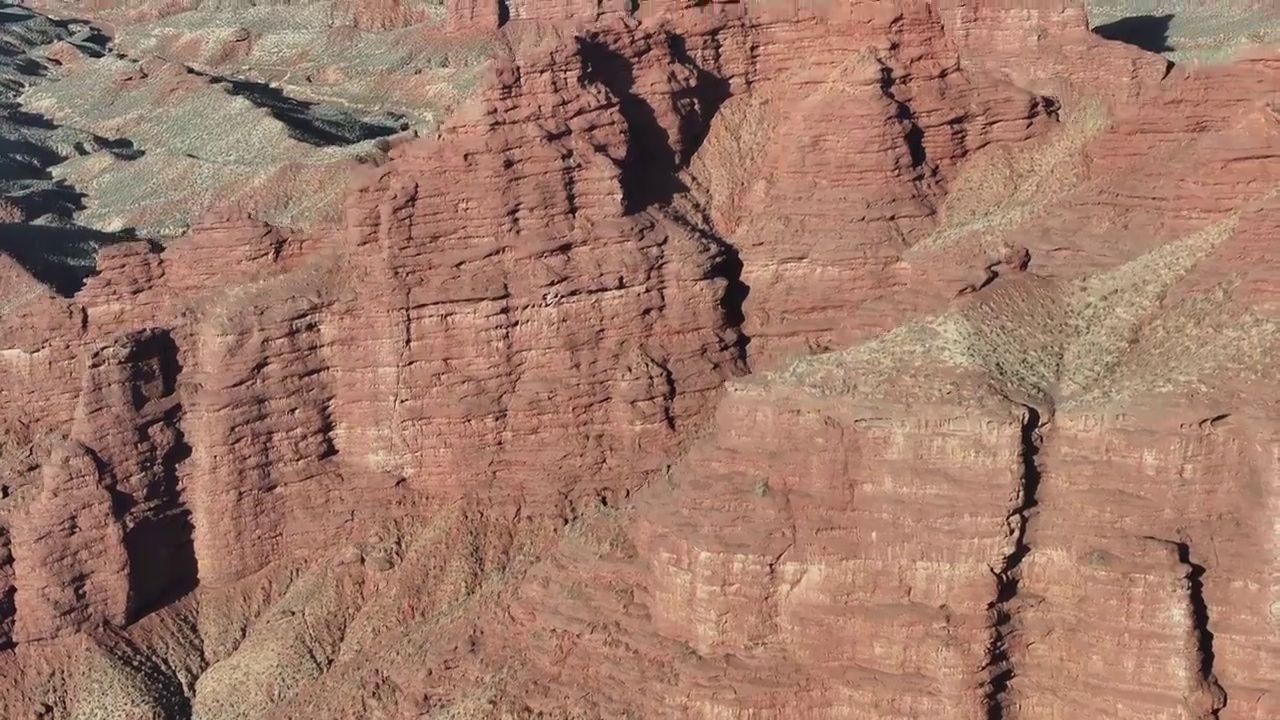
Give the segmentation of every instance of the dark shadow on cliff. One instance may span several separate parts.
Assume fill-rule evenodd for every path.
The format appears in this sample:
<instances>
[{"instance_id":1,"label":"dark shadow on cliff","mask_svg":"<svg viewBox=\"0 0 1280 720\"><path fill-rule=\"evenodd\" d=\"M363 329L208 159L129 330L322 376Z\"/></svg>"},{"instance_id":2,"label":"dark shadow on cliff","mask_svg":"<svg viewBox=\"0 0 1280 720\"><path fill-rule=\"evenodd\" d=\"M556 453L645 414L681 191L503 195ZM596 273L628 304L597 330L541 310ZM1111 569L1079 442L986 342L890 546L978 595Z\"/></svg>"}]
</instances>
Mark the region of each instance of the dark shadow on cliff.
<instances>
[{"instance_id":1,"label":"dark shadow on cliff","mask_svg":"<svg viewBox=\"0 0 1280 720\"><path fill-rule=\"evenodd\" d=\"M728 80L706 70L699 65L688 52L684 36L671 36L671 50L673 58L681 64L694 70L697 79L692 93L700 106L700 114L685 117L686 122L681 129L687 139L684 157L680 158L681 165L688 165L709 133L713 121L724 102L728 100L732 94Z\"/></svg>"},{"instance_id":2,"label":"dark shadow on cliff","mask_svg":"<svg viewBox=\"0 0 1280 720\"><path fill-rule=\"evenodd\" d=\"M996 583L996 596L989 605L994 636L987 650L988 658L985 669L991 672L984 697L987 720L1006 720L1010 714L1006 706L1011 682L1018 672L1010 653L1011 638L1017 631L1016 612L1021 580L1021 564L1032 550L1027 540L1028 527L1038 507L1038 495L1042 478L1038 460L1043 443L1043 418L1037 409L1029 405L1024 405L1025 414L1021 430L1021 461L1022 467L1019 503L1008 516L1015 531L1012 547L999 569L992 568Z\"/></svg>"},{"instance_id":3,"label":"dark shadow on cliff","mask_svg":"<svg viewBox=\"0 0 1280 720\"><path fill-rule=\"evenodd\" d=\"M621 175L625 213L634 214L651 207L669 205L675 196L688 190L681 175L708 135L714 118L731 93L728 81L700 67L689 54L683 37L671 34L666 38L671 61L693 73L694 81L689 87L677 88L670 97L660 95L654 101L669 102L677 111L676 139L663 125L650 99L637 93L635 71L630 59L599 38L588 35L579 39L579 50L584 61L586 80L602 84L618 99L619 109L626 123L629 139ZM748 366L747 348L751 340L742 330L745 320L744 307L751 290L742 280L744 265L737 249L730 241L717 233L710 218L703 216L695 222L688 218L677 218L688 229L719 249L720 253L709 275L728 281L720 305L726 324L736 331L734 343L744 367Z\"/></svg>"},{"instance_id":4,"label":"dark shadow on cliff","mask_svg":"<svg viewBox=\"0 0 1280 720\"><path fill-rule=\"evenodd\" d=\"M125 546L129 557L130 623L169 605L196 589L198 577L190 511L176 503L176 496L139 519L127 532ZM189 455L189 450L184 443L181 450Z\"/></svg>"},{"instance_id":5,"label":"dark shadow on cliff","mask_svg":"<svg viewBox=\"0 0 1280 720\"><path fill-rule=\"evenodd\" d=\"M148 486L141 501L146 510L135 515L134 524L126 529L125 542L129 559L130 617L132 621L164 607L194 590L198 581L198 570L190 512L182 502L179 486L179 466L193 453L185 438L181 424L183 407L176 401L154 424L166 426L173 439L172 444L157 462L158 476ZM168 332L159 332L147 338L132 349L128 361L131 369L130 382L135 408L140 410L150 403L181 400L176 396L182 367L177 345Z\"/></svg>"},{"instance_id":6,"label":"dark shadow on cliff","mask_svg":"<svg viewBox=\"0 0 1280 720\"><path fill-rule=\"evenodd\" d=\"M268 84L244 79L212 75L188 69L192 73L207 78L216 85L221 85L229 94L244 98L256 106L268 110L273 117L286 126L288 134L296 140L315 146L347 145L390 135L407 129L409 125L407 118L397 113L385 112L362 117L349 109L333 105L312 102L288 96L280 89Z\"/></svg>"},{"instance_id":7,"label":"dark shadow on cliff","mask_svg":"<svg viewBox=\"0 0 1280 720\"><path fill-rule=\"evenodd\" d=\"M635 76L631 60L598 39L587 36L579 40L579 48L586 65L586 78L607 87L618 99L621 112L626 122L630 139L623 165L622 183L627 213L634 213L651 206L669 202L676 194L687 190L679 175L708 133L712 119L729 94L728 82L704 70L691 61L680 36L671 36L669 49L674 60L695 73L696 81L691 87L677 90L670 99L675 107L697 107L696 111L679 114L678 138L672 138L649 101L635 92Z\"/></svg>"},{"instance_id":8,"label":"dark shadow on cliff","mask_svg":"<svg viewBox=\"0 0 1280 720\"><path fill-rule=\"evenodd\" d=\"M1214 643L1214 634L1210 631L1208 606L1204 598L1204 587L1203 578L1206 571L1204 567L1191 559L1189 545L1185 542L1175 542L1174 546L1178 554L1179 561L1191 569L1188 574L1189 602L1192 608L1193 620L1197 638L1197 648L1203 668L1202 672L1207 677L1212 676L1215 662Z\"/></svg>"},{"instance_id":9,"label":"dark shadow on cliff","mask_svg":"<svg viewBox=\"0 0 1280 720\"><path fill-rule=\"evenodd\" d=\"M10 223L0 225L0 252L8 254L36 278L62 296L69 297L75 294L94 271L97 252L102 248L115 243L134 239L129 232L107 233L76 225L45 225Z\"/></svg>"},{"instance_id":10,"label":"dark shadow on cliff","mask_svg":"<svg viewBox=\"0 0 1280 720\"><path fill-rule=\"evenodd\" d=\"M1167 14L1165 15L1143 15L1127 17L1092 28L1094 33L1106 39L1123 42L1153 53L1161 53L1175 50L1168 42L1170 26L1175 15Z\"/></svg>"},{"instance_id":11,"label":"dark shadow on cliff","mask_svg":"<svg viewBox=\"0 0 1280 720\"><path fill-rule=\"evenodd\" d=\"M676 174L679 167L672 139L660 122L654 108L643 98L634 92L635 77L631 61L600 41L589 36L580 40L580 50L586 66L587 80L600 83L616 96L629 133L629 140L622 170L621 181L626 213L631 214L653 205L668 202L674 195L687 189Z\"/></svg>"},{"instance_id":12,"label":"dark shadow on cliff","mask_svg":"<svg viewBox=\"0 0 1280 720\"><path fill-rule=\"evenodd\" d=\"M735 343L739 358L749 371L750 367L748 351L751 340L744 330L746 302L751 292L750 286L742 280L744 265L737 248L722 239L716 238L723 252L723 258L716 268L715 276L725 278L728 282L720 304L726 323L737 331Z\"/></svg>"},{"instance_id":13,"label":"dark shadow on cliff","mask_svg":"<svg viewBox=\"0 0 1280 720\"><path fill-rule=\"evenodd\" d=\"M892 73L888 67L882 67L880 82L881 89L885 96L896 105L896 118L902 123L903 131L903 141L907 147L913 168L924 169L928 160L927 153L924 143L924 132L918 121L917 114L909 103L899 98L894 89L896 81Z\"/></svg>"}]
</instances>

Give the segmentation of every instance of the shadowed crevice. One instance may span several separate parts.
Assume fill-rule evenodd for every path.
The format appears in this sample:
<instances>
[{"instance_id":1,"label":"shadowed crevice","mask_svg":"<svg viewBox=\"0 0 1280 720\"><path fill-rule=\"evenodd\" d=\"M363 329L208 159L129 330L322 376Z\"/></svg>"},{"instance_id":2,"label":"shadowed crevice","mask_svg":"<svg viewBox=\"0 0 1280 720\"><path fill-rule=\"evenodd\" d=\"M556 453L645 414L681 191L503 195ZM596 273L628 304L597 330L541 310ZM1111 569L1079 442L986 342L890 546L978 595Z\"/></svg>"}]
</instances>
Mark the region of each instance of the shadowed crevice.
<instances>
[{"instance_id":1,"label":"shadowed crevice","mask_svg":"<svg viewBox=\"0 0 1280 720\"><path fill-rule=\"evenodd\" d=\"M712 122L722 106L732 95L728 80L713 73L700 66L690 54L684 36L674 35L670 37L670 47L673 58L683 66L693 69L696 79L692 93L700 112L688 114L682 117L681 131L685 140L683 155L677 159L682 167L686 167L702 145L710 131Z\"/></svg>"},{"instance_id":2,"label":"shadowed crevice","mask_svg":"<svg viewBox=\"0 0 1280 720\"><path fill-rule=\"evenodd\" d=\"M1192 631L1195 639L1197 671L1209 696L1208 717L1218 718L1222 709L1227 706L1228 698L1215 673L1214 635L1210 628L1210 612L1204 593L1203 579L1207 569L1192 559L1191 548L1189 542L1169 540L1145 535L1146 539L1170 545L1175 549L1179 562L1188 568L1187 583L1188 602L1191 610Z\"/></svg>"},{"instance_id":3,"label":"shadowed crevice","mask_svg":"<svg viewBox=\"0 0 1280 720\"><path fill-rule=\"evenodd\" d=\"M12 554L10 549L11 543L8 528L0 525L0 653L12 649L15 645L12 638L12 632L16 614L16 586L13 582L13 567ZM0 500L8 496L8 486L0 486Z\"/></svg>"},{"instance_id":4,"label":"shadowed crevice","mask_svg":"<svg viewBox=\"0 0 1280 720\"><path fill-rule=\"evenodd\" d=\"M881 66L880 87L885 96L894 103L896 110L895 118L901 122L903 129L903 140L908 150L913 169L919 169L924 168L928 161L927 153L924 143L924 130L918 123L914 109L906 102L900 99L894 92L895 80L890 68Z\"/></svg>"},{"instance_id":5,"label":"shadowed crevice","mask_svg":"<svg viewBox=\"0 0 1280 720\"><path fill-rule=\"evenodd\" d=\"M744 306L751 289L742 281L744 265L736 246L714 230L714 223L700 208L692 211L701 216L695 219L683 217L669 205L675 196L688 190L680 175L705 141L716 114L731 94L728 82L698 65L688 52L684 38L678 35L669 35L667 40L672 58L682 67L694 72L694 81L691 86L675 90L669 98L673 107L679 109L677 132L680 136L672 139L649 100L635 92L636 78L631 60L598 39L588 36L579 39L579 50L584 61L585 80L603 85L616 97L628 131L627 153L621 164L621 179L625 212L633 214L654 206L667 206L671 217L718 250L718 255L709 275L727 281L720 305L726 323L735 335L730 339L743 366L747 367L749 338L742 330L745 321Z\"/></svg>"},{"instance_id":6,"label":"shadowed crevice","mask_svg":"<svg viewBox=\"0 0 1280 720\"><path fill-rule=\"evenodd\" d=\"M751 291L750 286L743 281L744 264L737 249L732 244L717 237L715 241L720 247L722 255L714 270L714 276L724 278L727 282L720 304L726 323L737 332L734 342L739 360L749 369L749 347L751 339L743 329L746 321L745 306Z\"/></svg>"},{"instance_id":7,"label":"shadowed crevice","mask_svg":"<svg viewBox=\"0 0 1280 720\"><path fill-rule=\"evenodd\" d=\"M1007 717L1005 702L1010 684L1016 673L1009 650L1011 639L1018 629L1013 607L1019 595L1020 566L1031 550L1026 538L1028 524L1037 506L1041 475L1037 460L1042 444L1041 430L1042 418L1038 410L1030 406L1024 406L1024 418L1021 429L1021 461L1022 467L1019 503L1007 517L1013 537L1013 546L1000 568L992 570L996 576L996 597L991 605L993 636L988 649L987 669L992 671L984 698L987 720L1003 720Z\"/></svg>"},{"instance_id":8,"label":"shadowed crevice","mask_svg":"<svg viewBox=\"0 0 1280 720\"><path fill-rule=\"evenodd\" d=\"M689 56L683 38L673 35L666 38L672 58L681 66L693 72L696 81L689 87L676 88L668 99L678 115L678 137L671 137L649 100L635 92L635 70L630 59L596 37L588 36L579 39L579 49L585 65L585 80L603 85L618 99L619 109L626 123L629 137L626 157L621 164L625 211L630 215L652 206L666 204L677 194L688 190L678 174L692 158L709 131L712 120L729 94L727 81L699 67Z\"/></svg>"},{"instance_id":9,"label":"shadowed crevice","mask_svg":"<svg viewBox=\"0 0 1280 720\"><path fill-rule=\"evenodd\" d=\"M1210 620L1208 606L1205 600L1203 580L1206 571L1204 567L1194 562L1191 558L1190 545L1184 542L1179 542L1174 544L1177 549L1179 561L1191 568L1188 575L1189 591L1189 601L1192 611L1193 626L1195 631L1201 676L1216 685L1214 669L1215 662L1214 635L1209 626ZM1222 704L1214 710L1214 717L1226 704L1224 695Z\"/></svg>"},{"instance_id":10,"label":"shadowed crevice","mask_svg":"<svg viewBox=\"0 0 1280 720\"><path fill-rule=\"evenodd\" d=\"M181 501L179 482L179 466L193 454L181 428L182 404L174 403L164 414L154 419L151 424L166 426L173 437L173 443L158 460L158 474L140 499L147 507L126 530L125 541L130 571L129 586L130 590L129 617L133 621L163 607L194 590L199 579L190 512ZM153 334L134 348L129 359L131 367L131 386L136 406L140 409L150 402L175 397L182 368L177 345L167 332ZM144 428L140 432L150 435L150 431Z\"/></svg>"},{"instance_id":11,"label":"shadowed crevice","mask_svg":"<svg viewBox=\"0 0 1280 720\"><path fill-rule=\"evenodd\" d=\"M628 147L623 163L621 180L624 198L625 212L632 214L652 205L669 202L674 195L687 189L677 176L678 164L669 134L661 124L653 107L643 98L634 92L634 70L630 60L599 40L590 37L580 40L580 50L585 62L587 79L598 83L609 89L617 99L628 130Z\"/></svg>"}]
</instances>

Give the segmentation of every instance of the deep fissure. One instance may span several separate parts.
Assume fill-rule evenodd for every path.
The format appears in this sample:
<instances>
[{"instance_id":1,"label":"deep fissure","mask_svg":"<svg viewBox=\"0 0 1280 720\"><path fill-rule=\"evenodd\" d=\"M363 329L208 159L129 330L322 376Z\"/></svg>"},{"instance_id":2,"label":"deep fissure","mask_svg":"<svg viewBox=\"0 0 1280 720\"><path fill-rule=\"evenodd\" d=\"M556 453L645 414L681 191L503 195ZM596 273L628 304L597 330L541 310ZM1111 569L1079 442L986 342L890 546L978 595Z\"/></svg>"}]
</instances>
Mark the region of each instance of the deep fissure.
<instances>
[{"instance_id":1,"label":"deep fissure","mask_svg":"<svg viewBox=\"0 0 1280 720\"><path fill-rule=\"evenodd\" d=\"M1208 710L1208 718L1218 718L1222 709L1226 707L1228 698L1225 690L1218 681L1215 672L1214 634L1210 629L1210 616L1207 602L1204 596L1203 578L1207 569L1192 559L1190 543L1185 540L1170 540L1146 535L1146 539L1168 544L1174 548L1180 563L1189 569L1187 576L1187 598L1191 613L1192 630L1196 646L1197 673L1213 695L1213 700Z\"/></svg>"},{"instance_id":2,"label":"deep fissure","mask_svg":"<svg viewBox=\"0 0 1280 720\"><path fill-rule=\"evenodd\" d=\"M1043 442L1041 431L1041 412L1030 406L1024 406L1025 413L1020 432L1021 481L1019 503L1008 516L1013 536L1013 547L998 570L993 570L997 581L996 596L991 605L993 635L989 646L987 668L993 670L985 697L987 720L1005 720L1004 700L1016 672L1012 665L1009 649L1011 639L1018 629L1012 606L1018 596L1021 564L1031 550L1026 540L1027 528L1032 514L1037 505L1041 474L1037 461Z\"/></svg>"},{"instance_id":3,"label":"deep fissure","mask_svg":"<svg viewBox=\"0 0 1280 720\"><path fill-rule=\"evenodd\" d=\"M1213 708L1209 711L1211 717L1216 718L1227 703L1227 697L1225 691L1218 682L1214 670L1215 659L1214 648L1214 635L1209 627L1210 620L1207 602L1204 597L1203 577L1206 571L1204 567L1194 562L1191 558L1190 544L1184 542L1173 543L1177 550L1179 561L1189 567L1190 571L1187 578L1189 586L1188 593L1197 648L1198 671L1202 678L1220 694Z\"/></svg>"}]
</instances>

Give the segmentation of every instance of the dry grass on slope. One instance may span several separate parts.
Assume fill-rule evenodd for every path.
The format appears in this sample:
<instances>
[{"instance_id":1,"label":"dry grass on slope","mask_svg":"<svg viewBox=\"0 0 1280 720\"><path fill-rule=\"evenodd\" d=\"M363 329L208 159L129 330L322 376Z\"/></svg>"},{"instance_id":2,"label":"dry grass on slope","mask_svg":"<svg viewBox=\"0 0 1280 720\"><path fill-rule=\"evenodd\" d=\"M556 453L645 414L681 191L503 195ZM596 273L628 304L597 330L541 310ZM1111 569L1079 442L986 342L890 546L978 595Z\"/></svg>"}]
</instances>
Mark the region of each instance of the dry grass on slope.
<instances>
[{"instance_id":1,"label":"dry grass on slope","mask_svg":"<svg viewBox=\"0 0 1280 720\"><path fill-rule=\"evenodd\" d=\"M1167 293L1234 232L1238 219L1232 216L1111 270L1065 284L1034 277L1000 281L978 298L938 317L906 324L874 340L850 350L799 359L765 380L803 386L816 391L911 402L963 402L964 383L955 379L976 372L1000 394L1018 402L1059 407L1117 401L1143 394L1158 394L1201 387L1223 372L1238 380L1263 371L1280 337L1280 322L1232 307L1232 284L1222 284L1166 307Z\"/></svg>"},{"instance_id":2,"label":"dry grass on slope","mask_svg":"<svg viewBox=\"0 0 1280 720\"><path fill-rule=\"evenodd\" d=\"M962 244L981 253L998 250L989 241L1022 224L1080 185L1084 179L1080 156L1085 146L1108 127L1110 118L1101 100L1087 100L1074 107L1063 108L1060 114L1061 126L1055 133L1032 146L996 147L973 158L948 190L942 223L933 234L915 245L908 254L908 259L945 248Z\"/></svg>"},{"instance_id":3,"label":"dry grass on slope","mask_svg":"<svg viewBox=\"0 0 1280 720\"><path fill-rule=\"evenodd\" d=\"M1129 42L1160 52L1175 63L1206 64L1228 61L1250 46L1280 43L1280 11L1272 0L1221 0L1214 2L1199 0L1088 0L1089 23L1095 30L1109 26L1119 29L1121 34L1137 34Z\"/></svg>"}]
</instances>

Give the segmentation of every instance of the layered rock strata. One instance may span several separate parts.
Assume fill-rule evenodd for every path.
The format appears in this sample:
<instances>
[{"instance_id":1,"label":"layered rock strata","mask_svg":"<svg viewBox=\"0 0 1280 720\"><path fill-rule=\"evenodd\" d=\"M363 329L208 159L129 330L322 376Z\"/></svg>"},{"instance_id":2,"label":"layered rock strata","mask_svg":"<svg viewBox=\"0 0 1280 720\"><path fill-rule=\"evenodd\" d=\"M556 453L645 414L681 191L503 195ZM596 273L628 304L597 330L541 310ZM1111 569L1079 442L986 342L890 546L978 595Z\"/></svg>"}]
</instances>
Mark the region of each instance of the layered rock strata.
<instances>
[{"instance_id":1,"label":"layered rock strata","mask_svg":"<svg viewBox=\"0 0 1280 720\"><path fill-rule=\"evenodd\" d=\"M337 227L285 230L229 210L163 248L128 242L101 253L98 273L73 297L60 297L8 262L0 302L0 468L0 704L11 717L357 717L1051 718L1126 712L1145 718L1268 718L1277 689L1273 440L1266 414L1276 388L1265 367L1277 339L1267 242L1280 223L1275 165L1280 131L1266 86L1271 54L1198 75L1092 37L1072 7L1039 13L867 3L827 16L752 17L733 11L609 19L515 62L497 62L478 100L434 137L405 144L355 180ZM1091 58L1080 83L1033 69L1001 73L1041 53L1065 70Z\"/></svg>"}]
</instances>

